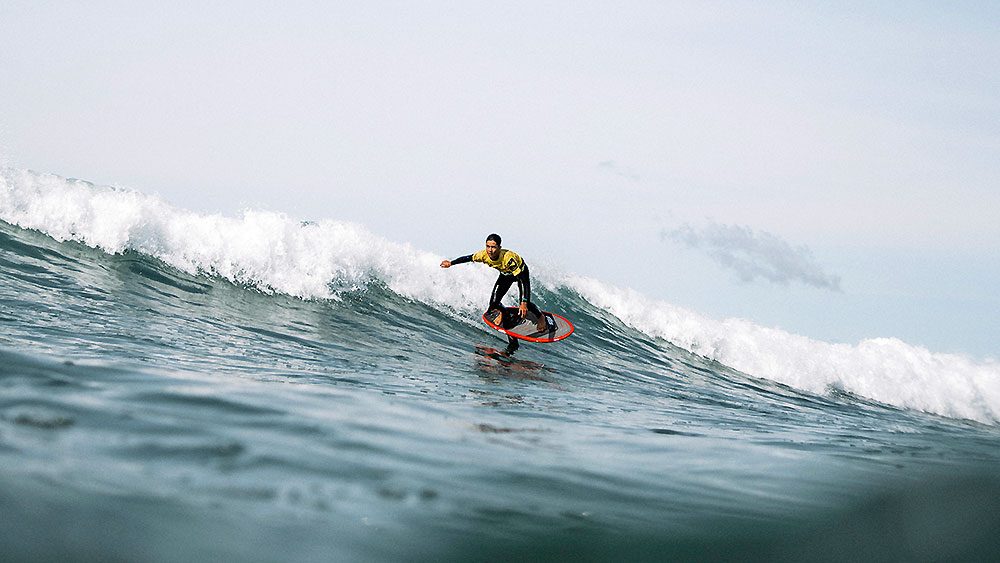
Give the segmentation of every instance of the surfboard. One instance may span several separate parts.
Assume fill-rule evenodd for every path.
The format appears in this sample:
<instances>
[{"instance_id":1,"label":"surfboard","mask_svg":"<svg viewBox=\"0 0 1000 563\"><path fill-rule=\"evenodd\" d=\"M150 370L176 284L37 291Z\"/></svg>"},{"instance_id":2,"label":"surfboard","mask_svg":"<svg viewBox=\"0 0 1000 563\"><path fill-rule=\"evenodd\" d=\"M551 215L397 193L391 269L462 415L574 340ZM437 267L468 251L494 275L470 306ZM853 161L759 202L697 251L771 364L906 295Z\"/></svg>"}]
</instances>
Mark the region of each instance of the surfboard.
<instances>
[{"instance_id":1,"label":"surfboard","mask_svg":"<svg viewBox=\"0 0 1000 563\"><path fill-rule=\"evenodd\" d=\"M521 318L516 307L505 307L502 318L499 309L492 309L483 314L482 319L489 326L512 337L527 341L544 343L558 341L566 338L574 332L575 328L569 320L559 315L543 311L542 315L546 318L547 328L539 332L536 325L537 318L530 310L525 318Z\"/></svg>"}]
</instances>

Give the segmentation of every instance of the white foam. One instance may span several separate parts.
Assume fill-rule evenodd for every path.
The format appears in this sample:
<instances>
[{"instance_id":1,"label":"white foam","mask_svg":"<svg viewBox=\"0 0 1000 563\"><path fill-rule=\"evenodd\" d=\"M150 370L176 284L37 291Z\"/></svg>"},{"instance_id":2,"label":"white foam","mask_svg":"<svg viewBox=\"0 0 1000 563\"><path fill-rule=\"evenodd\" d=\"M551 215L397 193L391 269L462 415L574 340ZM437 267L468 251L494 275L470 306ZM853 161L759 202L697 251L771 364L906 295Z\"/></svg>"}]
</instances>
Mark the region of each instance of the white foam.
<instances>
[{"instance_id":1,"label":"white foam","mask_svg":"<svg viewBox=\"0 0 1000 563\"><path fill-rule=\"evenodd\" d=\"M484 306L483 287L491 282L489 273L475 268L441 270L441 257L384 239L355 224L329 220L306 224L280 213L248 210L237 217L201 214L174 208L159 198L129 190L23 170L4 169L0 171L0 219L21 227L41 231L60 241L74 240L112 254L133 250L153 256L188 273L214 275L268 292L279 292L303 298L336 298L340 291L358 288L372 282L381 282L400 295L469 312Z\"/></svg>"},{"instance_id":2,"label":"white foam","mask_svg":"<svg viewBox=\"0 0 1000 563\"><path fill-rule=\"evenodd\" d=\"M0 220L22 227L41 231L61 241L74 240L111 253L133 250L149 254L184 271L218 276L268 292L279 292L303 298L337 298L339 292L381 282L397 293L425 303L453 308L470 320L485 304L484 288L491 286L494 276L488 268L439 268L441 257L374 235L359 225L329 220L306 224L280 213L247 210L238 217L200 214L178 209L151 195L28 171L0 169ZM552 288L561 285L572 289L594 305L613 314L632 327L752 375L823 394L832 386L888 404L956 417L993 423L1000 422L1000 366L995 362L977 362L961 356L933 353L894 339L872 339L853 345L824 343L738 319L713 320L681 308L588 278L543 276L537 282Z\"/></svg>"},{"instance_id":3,"label":"white foam","mask_svg":"<svg viewBox=\"0 0 1000 563\"><path fill-rule=\"evenodd\" d=\"M650 299L632 290L617 288L590 278L570 276L563 283L594 305L613 314L632 327L653 337L660 337L688 350L715 360L748 374L781 382L800 389L822 393L833 387L884 403L954 417L990 423L1000 422L1000 365L993 361L977 362L960 355L935 353L893 338L868 339L854 345L825 343L776 329L763 327L741 319L714 320L665 302Z\"/></svg>"}]
</instances>

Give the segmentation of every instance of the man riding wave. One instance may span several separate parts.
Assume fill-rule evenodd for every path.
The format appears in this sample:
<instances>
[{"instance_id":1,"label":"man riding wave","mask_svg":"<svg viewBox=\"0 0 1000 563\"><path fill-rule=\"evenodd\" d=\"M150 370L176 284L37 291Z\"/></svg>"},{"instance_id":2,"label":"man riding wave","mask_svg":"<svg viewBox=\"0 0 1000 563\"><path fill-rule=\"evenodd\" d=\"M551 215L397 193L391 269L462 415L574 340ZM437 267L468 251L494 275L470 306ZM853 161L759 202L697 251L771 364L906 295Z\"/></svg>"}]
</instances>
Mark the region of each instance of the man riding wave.
<instances>
[{"instance_id":1,"label":"man riding wave","mask_svg":"<svg viewBox=\"0 0 1000 563\"><path fill-rule=\"evenodd\" d=\"M502 299L513 284L517 282L519 293L519 315L524 318L529 310L537 317L536 326L537 330L542 331L547 329L546 318L530 299L530 279L528 266L517 252L501 247L501 237L494 233L488 236L486 240L486 248L475 253L457 258L453 260L445 260L439 265L443 268L448 268L454 265L470 262L479 262L496 269L500 272L492 292L487 311L497 309L503 311ZM517 341L511 337L509 350L517 348Z\"/></svg>"}]
</instances>

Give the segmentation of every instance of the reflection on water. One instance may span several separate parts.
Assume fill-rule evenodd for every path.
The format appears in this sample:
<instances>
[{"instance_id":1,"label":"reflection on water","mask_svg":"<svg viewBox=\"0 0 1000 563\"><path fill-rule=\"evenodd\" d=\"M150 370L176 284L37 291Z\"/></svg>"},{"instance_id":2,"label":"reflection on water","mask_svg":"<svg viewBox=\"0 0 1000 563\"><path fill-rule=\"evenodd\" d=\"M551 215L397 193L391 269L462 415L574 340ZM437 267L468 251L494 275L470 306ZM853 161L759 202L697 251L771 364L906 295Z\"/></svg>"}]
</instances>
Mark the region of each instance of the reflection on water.
<instances>
[{"instance_id":1,"label":"reflection on water","mask_svg":"<svg viewBox=\"0 0 1000 563\"><path fill-rule=\"evenodd\" d=\"M554 380L549 374L554 374L555 370L541 363L530 360L516 358L514 353L499 350L495 348L481 345L477 345L475 349L475 368L480 371L484 379L518 379L540 381L555 384Z\"/></svg>"}]
</instances>

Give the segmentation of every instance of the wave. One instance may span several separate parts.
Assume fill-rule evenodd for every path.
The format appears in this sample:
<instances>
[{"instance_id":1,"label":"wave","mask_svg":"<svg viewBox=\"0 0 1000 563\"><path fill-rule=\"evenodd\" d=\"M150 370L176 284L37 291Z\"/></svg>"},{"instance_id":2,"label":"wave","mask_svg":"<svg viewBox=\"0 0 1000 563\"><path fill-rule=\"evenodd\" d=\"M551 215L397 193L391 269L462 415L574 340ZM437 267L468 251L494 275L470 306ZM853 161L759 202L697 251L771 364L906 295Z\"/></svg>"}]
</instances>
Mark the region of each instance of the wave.
<instances>
[{"instance_id":1,"label":"wave","mask_svg":"<svg viewBox=\"0 0 1000 563\"><path fill-rule=\"evenodd\" d=\"M149 255L187 273L215 276L269 293L278 292L301 298L337 298L344 290L354 290L374 282L383 283L401 295L436 304L450 304L459 309L471 309L480 299L482 276L470 269L445 276L438 275L439 256L376 236L359 225L338 220L300 221L278 212L246 210L238 217L196 213L173 207L157 197L122 188L96 185L89 182L25 170L5 169L0 172L0 219L22 228L40 231L59 241L76 241L112 254L134 251Z\"/></svg>"},{"instance_id":2,"label":"wave","mask_svg":"<svg viewBox=\"0 0 1000 563\"><path fill-rule=\"evenodd\" d=\"M404 297L456 312L461 320L474 321L494 276L484 268L439 269L440 256L380 237L357 224L332 220L304 222L278 212L245 210L237 217L197 213L177 208L152 195L28 170L0 169L0 220L25 229L37 230L59 241L75 241L111 254L139 251L189 274L214 276L267 293L281 293L300 298L339 300L343 293L377 283ZM958 355L937 353L891 338L869 339L854 345L821 342L740 319L714 320L676 306L589 278L544 270L535 273L540 288L582 306L592 306L609 313L636 330L749 374L815 393L844 391L889 405L988 423L1000 422L1000 364L992 360L978 361Z\"/></svg>"},{"instance_id":3,"label":"wave","mask_svg":"<svg viewBox=\"0 0 1000 563\"><path fill-rule=\"evenodd\" d=\"M665 302L653 300L631 290L617 288L589 278L569 277L566 283L592 304L613 314L628 325L648 335L661 338L689 351L718 361L744 373L765 378L811 392L845 391L887 404L954 417L994 423L1000 421L1000 364L991 360L979 362L960 355L936 353L894 338L867 339L856 345L829 343L758 325L743 319L714 320Z\"/></svg>"}]
</instances>

